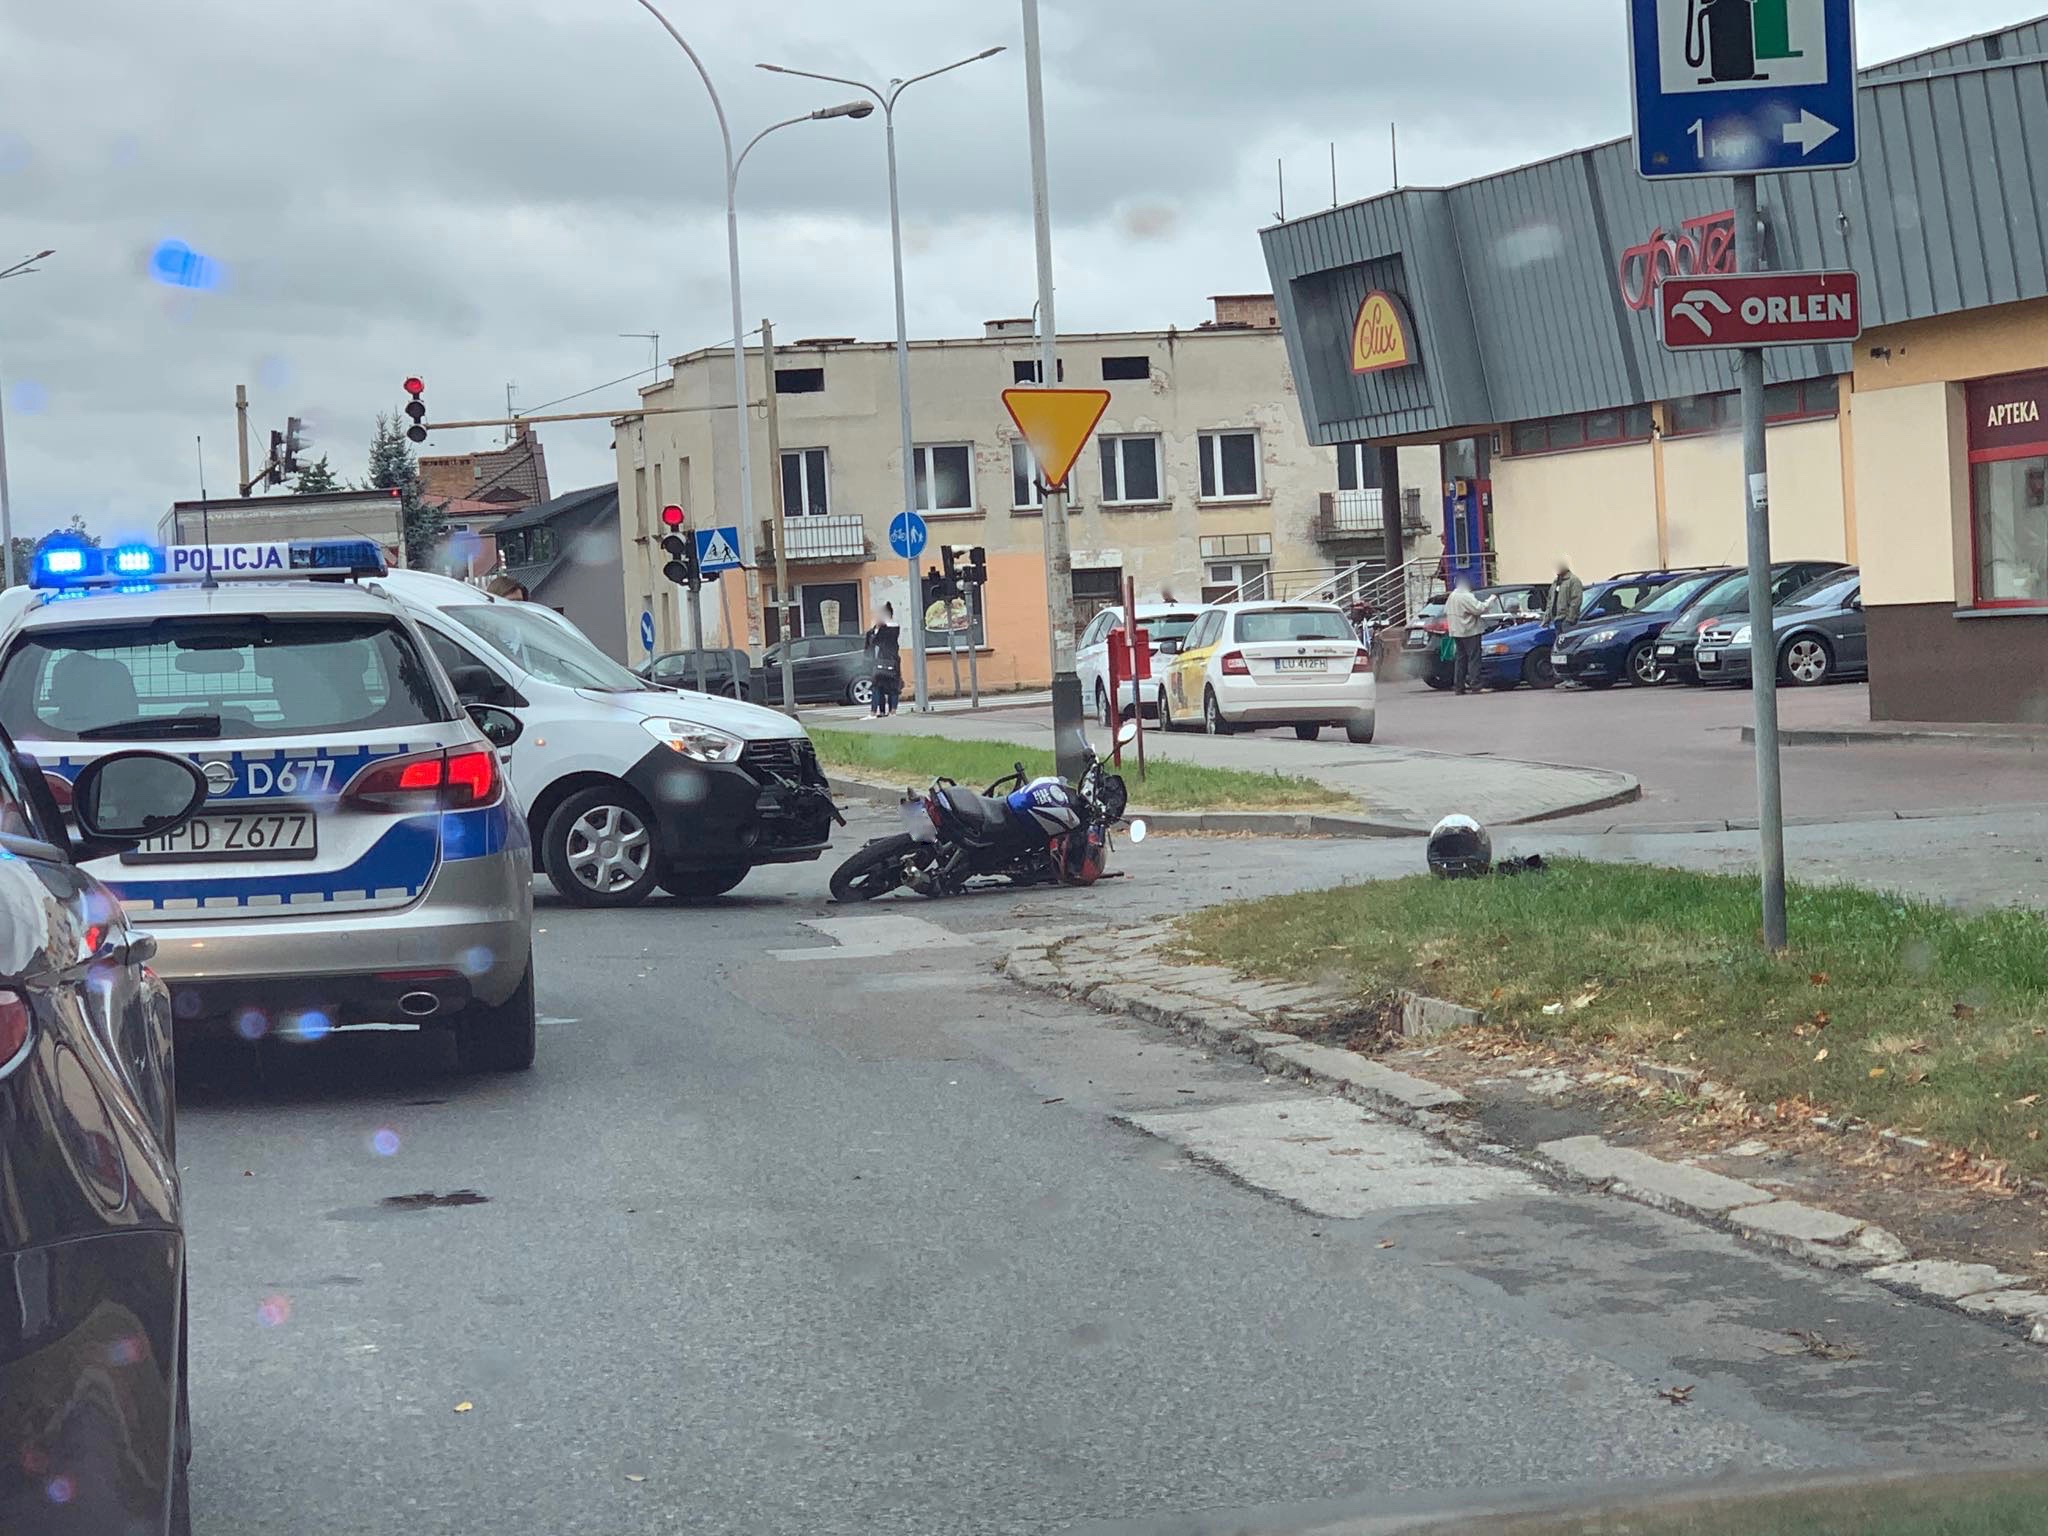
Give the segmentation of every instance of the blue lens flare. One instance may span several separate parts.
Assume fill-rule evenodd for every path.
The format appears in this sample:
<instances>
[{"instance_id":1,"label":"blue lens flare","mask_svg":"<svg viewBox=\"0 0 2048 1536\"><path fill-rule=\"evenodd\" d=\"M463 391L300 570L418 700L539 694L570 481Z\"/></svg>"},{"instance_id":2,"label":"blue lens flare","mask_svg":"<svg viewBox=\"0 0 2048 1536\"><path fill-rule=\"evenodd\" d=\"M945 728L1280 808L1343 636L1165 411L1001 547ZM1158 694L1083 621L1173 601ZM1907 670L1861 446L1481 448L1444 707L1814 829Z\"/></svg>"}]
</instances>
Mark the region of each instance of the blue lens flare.
<instances>
[{"instance_id":1,"label":"blue lens flare","mask_svg":"<svg viewBox=\"0 0 2048 1536\"><path fill-rule=\"evenodd\" d=\"M159 567L159 556L155 550L143 546L125 546L114 550L112 557L112 568L119 575L145 575L154 573Z\"/></svg>"},{"instance_id":2,"label":"blue lens flare","mask_svg":"<svg viewBox=\"0 0 2048 1536\"><path fill-rule=\"evenodd\" d=\"M198 290L210 290L219 286L222 280L222 269L218 263L193 249L182 241L170 239L159 243L151 253L149 267L151 277L163 285Z\"/></svg>"},{"instance_id":3,"label":"blue lens flare","mask_svg":"<svg viewBox=\"0 0 2048 1536\"><path fill-rule=\"evenodd\" d=\"M43 559L44 568L52 575L73 575L83 573L86 557L81 549L59 549L45 552Z\"/></svg>"}]
</instances>

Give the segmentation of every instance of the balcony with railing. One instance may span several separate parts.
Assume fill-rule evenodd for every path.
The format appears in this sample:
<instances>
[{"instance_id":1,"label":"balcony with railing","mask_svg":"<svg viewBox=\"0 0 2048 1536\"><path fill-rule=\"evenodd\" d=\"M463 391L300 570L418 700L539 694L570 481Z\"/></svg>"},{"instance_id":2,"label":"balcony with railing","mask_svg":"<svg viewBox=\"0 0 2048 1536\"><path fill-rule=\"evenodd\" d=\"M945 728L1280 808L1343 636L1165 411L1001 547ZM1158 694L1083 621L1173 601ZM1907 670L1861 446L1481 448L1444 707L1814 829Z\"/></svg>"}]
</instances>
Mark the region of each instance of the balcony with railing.
<instances>
[{"instance_id":1,"label":"balcony with railing","mask_svg":"<svg viewBox=\"0 0 2048 1536\"><path fill-rule=\"evenodd\" d=\"M786 560L792 563L841 563L872 560L874 555L862 517L856 514L790 516L786 521L787 533ZM777 522L771 519L762 523L763 550L772 557L777 535Z\"/></svg>"},{"instance_id":2,"label":"balcony with railing","mask_svg":"<svg viewBox=\"0 0 2048 1536\"><path fill-rule=\"evenodd\" d=\"M1378 487L1320 493L1316 528L1317 541L1324 543L1384 538L1384 494ZM1400 502L1403 530L1421 533L1427 526L1423 518L1420 490L1409 488L1401 493Z\"/></svg>"}]
</instances>

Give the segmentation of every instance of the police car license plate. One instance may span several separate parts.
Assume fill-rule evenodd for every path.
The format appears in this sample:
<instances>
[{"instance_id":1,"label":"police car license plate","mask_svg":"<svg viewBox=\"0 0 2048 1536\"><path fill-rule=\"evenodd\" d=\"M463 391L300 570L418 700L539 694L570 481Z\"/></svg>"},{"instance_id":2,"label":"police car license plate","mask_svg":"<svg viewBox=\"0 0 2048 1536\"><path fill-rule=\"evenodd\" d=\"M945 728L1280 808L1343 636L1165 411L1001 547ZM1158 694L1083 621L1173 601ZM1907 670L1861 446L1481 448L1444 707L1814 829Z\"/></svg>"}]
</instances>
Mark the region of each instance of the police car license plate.
<instances>
[{"instance_id":1,"label":"police car license plate","mask_svg":"<svg viewBox=\"0 0 2048 1536\"><path fill-rule=\"evenodd\" d=\"M251 809L213 812L198 816L166 835L145 841L140 848L123 856L127 863L170 861L312 858L317 854L316 819L312 812L297 808Z\"/></svg>"},{"instance_id":2,"label":"police car license plate","mask_svg":"<svg viewBox=\"0 0 2048 1536\"><path fill-rule=\"evenodd\" d=\"M1275 658L1274 665L1276 671L1292 671L1296 672L1311 671L1321 672L1327 670L1327 659L1318 657L1304 658Z\"/></svg>"}]
</instances>

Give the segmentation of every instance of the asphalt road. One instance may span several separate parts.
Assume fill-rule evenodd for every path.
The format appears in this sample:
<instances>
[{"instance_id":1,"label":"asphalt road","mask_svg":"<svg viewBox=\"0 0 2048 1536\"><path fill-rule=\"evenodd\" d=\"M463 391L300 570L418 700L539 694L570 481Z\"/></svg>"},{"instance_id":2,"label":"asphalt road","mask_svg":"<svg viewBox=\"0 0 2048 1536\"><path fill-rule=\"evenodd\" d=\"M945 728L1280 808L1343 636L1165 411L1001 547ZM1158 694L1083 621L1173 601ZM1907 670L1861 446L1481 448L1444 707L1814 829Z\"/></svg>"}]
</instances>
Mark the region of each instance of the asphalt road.
<instances>
[{"instance_id":1,"label":"asphalt road","mask_svg":"<svg viewBox=\"0 0 2048 1536\"><path fill-rule=\"evenodd\" d=\"M845 912L825 902L823 866L757 875L716 906L589 914L545 902L539 926L542 1058L532 1074L481 1081L453 1076L436 1039L389 1033L186 1055L181 1133L190 1216L196 1527L208 1536L339 1529L354 1533L955 1532L1282 1530L1517 1489L2035 1454L2048 1356L1981 1324L1757 1254L1682 1221L1435 1154L1432 1143L1231 1063L1010 987L988 969L1012 932L1165 910L1193 893L1238 894L1398 867L1413 846L1155 840L1127 855L1134 877L1082 891L1003 893ZM1793 1327L1852 1340L1856 1358L1827 1362L1786 1348ZM391 1206L390 1199L465 1190L483 1203ZM1336 1174L1312 1134L1360 1149Z\"/></svg>"}]
</instances>

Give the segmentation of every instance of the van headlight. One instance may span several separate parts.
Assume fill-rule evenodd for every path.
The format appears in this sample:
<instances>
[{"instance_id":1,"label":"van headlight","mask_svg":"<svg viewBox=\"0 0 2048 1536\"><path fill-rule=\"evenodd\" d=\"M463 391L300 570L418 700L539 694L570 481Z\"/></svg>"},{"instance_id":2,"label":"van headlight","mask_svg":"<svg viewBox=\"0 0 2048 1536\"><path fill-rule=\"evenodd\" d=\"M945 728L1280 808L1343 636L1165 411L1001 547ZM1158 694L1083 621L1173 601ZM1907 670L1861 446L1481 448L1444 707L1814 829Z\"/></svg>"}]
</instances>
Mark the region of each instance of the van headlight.
<instances>
[{"instance_id":1,"label":"van headlight","mask_svg":"<svg viewBox=\"0 0 2048 1536\"><path fill-rule=\"evenodd\" d=\"M739 758L744 744L740 739L710 727L679 719L655 717L642 720L642 727L665 746L695 760L718 763L733 762Z\"/></svg>"},{"instance_id":2,"label":"van headlight","mask_svg":"<svg viewBox=\"0 0 2048 1536\"><path fill-rule=\"evenodd\" d=\"M1751 626L1746 624L1737 628L1732 635L1730 643L1735 646L1747 646L1751 643L1752 633Z\"/></svg>"}]
</instances>

